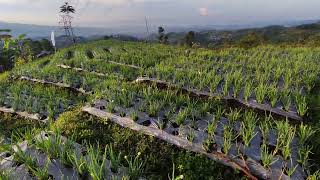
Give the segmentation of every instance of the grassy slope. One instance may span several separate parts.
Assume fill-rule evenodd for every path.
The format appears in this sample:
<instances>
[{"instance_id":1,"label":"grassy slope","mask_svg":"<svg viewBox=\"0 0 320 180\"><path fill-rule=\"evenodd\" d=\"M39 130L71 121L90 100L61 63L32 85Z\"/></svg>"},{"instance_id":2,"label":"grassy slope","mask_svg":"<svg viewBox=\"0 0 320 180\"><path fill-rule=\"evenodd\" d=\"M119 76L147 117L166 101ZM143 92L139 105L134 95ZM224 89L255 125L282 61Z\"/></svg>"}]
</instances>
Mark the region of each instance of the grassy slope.
<instances>
[{"instance_id":1,"label":"grassy slope","mask_svg":"<svg viewBox=\"0 0 320 180\"><path fill-rule=\"evenodd\" d=\"M148 175L152 174L165 178L171 171L172 163L175 163L179 168L179 173L186 175L191 179L196 179L200 177L204 179L208 179L212 176L212 172L219 172L211 178L217 178L225 176L229 177L229 173L224 174L225 169L203 157L178 149L158 140L126 130L125 131L114 125L102 121L86 114L81 113L78 109L64 113L60 116L56 123L51 126L60 128L65 135L76 138L77 142L85 141L98 142L104 145L112 143L117 151L121 151L133 155L141 151L148 164L146 171ZM63 50L52 58L51 57L13 69L12 74L19 75L23 75L28 72L32 75L36 75L42 78L62 78L59 74L63 74L68 72L53 67L61 62L75 64L80 60L62 60L65 53L69 50L83 50L94 48L102 44L104 47L117 46L123 46L120 42L106 41L104 42L96 42L89 44L70 48L67 50ZM0 130L7 135L14 129L33 125L33 122L17 120L14 116L5 115L1 122ZM152 51L159 48L167 48L168 54L162 57L160 53L155 59L159 58L164 60L169 57L171 52L183 54L184 49L174 50L174 47L167 47L160 45L151 45ZM95 85L94 89L102 90L109 81L102 78L98 78L90 84ZM128 78L140 75L126 69L120 69L120 73L129 77ZM82 79L82 75L77 73L69 75L76 78ZM318 117L318 111L312 111L311 116ZM131 48L135 48L135 42L126 44ZM38 68L43 68L41 73L37 72ZM140 65L144 65L142 61L136 61ZM114 69L109 69L106 73L111 73ZM139 42L139 46L148 47ZM119 55L122 59L126 60L124 56ZM96 99L97 94L90 99ZM146 66L153 66L153 62ZM318 128L320 123L315 123ZM76 58L82 58L76 54ZM317 101L309 104L317 104ZM83 59L83 61L88 61L88 59ZM318 143L314 146L319 147ZM146 59L150 59L146 55ZM129 72L133 74L128 75ZM85 74L86 77L90 75ZM2 79L6 78L4 75ZM312 110L315 108L311 107Z\"/></svg>"}]
</instances>

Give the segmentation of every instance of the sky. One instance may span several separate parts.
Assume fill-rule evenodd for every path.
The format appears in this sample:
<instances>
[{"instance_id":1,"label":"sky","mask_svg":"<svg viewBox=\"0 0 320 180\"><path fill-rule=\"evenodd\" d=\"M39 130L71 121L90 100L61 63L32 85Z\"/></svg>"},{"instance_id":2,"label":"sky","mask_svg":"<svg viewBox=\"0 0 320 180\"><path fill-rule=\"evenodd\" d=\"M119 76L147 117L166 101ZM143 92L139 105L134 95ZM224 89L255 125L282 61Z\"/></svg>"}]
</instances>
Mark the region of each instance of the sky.
<instances>
[{"instance_id":1,"label":"sky","mask_svg":"<svg viewBox=\"0 0 320 180\"><path fill-rule=\"evenodd\" d=\"M191 25L195 26L216 25L237 25L261 22L276 22L298 20L309 20L320 19L320 0L70 0L69 2L74 5L77 11L74 17L74 23L78 26L94 26L99 27L122 26L135 26L144 25L146 16L150 24L155 25L166 25L170 26L177 25L186 26ZM59 19L59 8L65 0L0 0L0 21L46 25L58 25Z\"/></svg>"}]
</instances>

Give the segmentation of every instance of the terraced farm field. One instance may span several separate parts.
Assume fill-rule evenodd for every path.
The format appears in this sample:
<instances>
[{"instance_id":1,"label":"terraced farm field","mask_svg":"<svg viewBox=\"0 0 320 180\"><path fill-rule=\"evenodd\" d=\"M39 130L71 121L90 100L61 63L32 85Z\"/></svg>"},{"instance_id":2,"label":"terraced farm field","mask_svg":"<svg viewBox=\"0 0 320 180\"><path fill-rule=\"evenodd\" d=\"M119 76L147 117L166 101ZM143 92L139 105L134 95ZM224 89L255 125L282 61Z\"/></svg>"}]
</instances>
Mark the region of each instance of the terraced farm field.
<instances>
[{"instance_id":1,"label":"terraced farm field","mask_svg":"<svg viewBox=\"0 0 320 180\"><path fill-rule=\"evenodd\" d=\"M0 179L19 177L29 179L45 179L67 177L73 179L209 179L245 178L250 179L320 179L319 167L320 143L319 126L319 91L320 49L298 48L284 48L267 46L250 49L231 49L216 51L201 49L188 49L165 45L109 40L82 44L61 50L56 54L16 68L0 77L1 144L0 151Z\"/></svg>"}]
</instances>

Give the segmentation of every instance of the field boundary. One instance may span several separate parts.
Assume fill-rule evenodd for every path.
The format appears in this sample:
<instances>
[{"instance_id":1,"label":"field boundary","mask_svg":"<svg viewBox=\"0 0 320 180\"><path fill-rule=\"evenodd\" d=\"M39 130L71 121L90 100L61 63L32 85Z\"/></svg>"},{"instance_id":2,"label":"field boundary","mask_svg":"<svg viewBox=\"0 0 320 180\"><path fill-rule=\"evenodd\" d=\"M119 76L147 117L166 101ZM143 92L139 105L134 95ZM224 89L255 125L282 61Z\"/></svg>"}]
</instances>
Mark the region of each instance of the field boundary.
<instances>
[{"instance_id":1,"label":"field boundary","mask_svg":"<svg viewBox=\"0 0 320 180\"><path fill-rule=\"evenodd\" d=\"M33 78L30 78L25 76L21 76L19 79L23 81L27 81L31 82L36 83L47 85L51 85L62 88L68 89L72 91L87 95L91 95L92 93L93 92L88 92L81 88L77 88L73 87L70 85L63 83L57 83L44 80L37 79Z\"/></svg>"},{"instance_id":2,"label":"field boundary","mask_svg":"<svg viewBox=\"0 0 320 180\"><path fill-rule=\"evenodd\" d=\"M162 88L162 89L166 88L170 88L179 89L184 93L189 94L190 96L208 99L211 98L219 98L225 100L229 102L231 101L236 102L240 104L249 108L265 111L266 111L279 116L288 118L296 121L301 122L303 121L303 118L296 114L291 113L280 109L274 108L268 105L261 104L254 102L247 102L243 100L228 96L223 96L213 93L206 92L188 88L182 87L178 87L180 86L171 83L153 78L143 77L139 77L133 82L136 83L145 83L149 84L154 83L156 84L158 88Z\"/></svg>"},{"instance_id":3,"label":"field boundary","mask_svg":"<svg viewBox=\"0 0 320 180\"><path fill-rule=\"evenodd\" d=\"M0 111L3 113L17 114L18 115L24 118L38 121L46 123L49 119L50 118L47 118L43 120L42 121L40 117L39 116L41 115L37 114L31 114L25 111L21 112L23 111L16 111L12 108L0 107Z\"/></svg>"},{"instance_id":4,"label":"field boundary","mask_svg":"<svg viewBox=\"0 0 320 180\"><path fill-rule=\"evenodd\" d=\"M142 67L134 65L124 64L126 63L121 63L113 61L108 61L109 63L118 65L123 66L124 66L136 69L144 69Z\"/></svg>"},{"instance_id":5,"label":"field boundary","mask_svg":"<svg viewBox=\"0 0 320 180\"><path fill-rule=\"evenodd\" d=\"M66 65L62 64L58 64L57 67L64 69L69 69L74 70L78 72L85 72L93 74L99 76L104 77L108 76L108 74L100 73L93 71L89 71L81 68L73 67Z\"/></svg>"}]
</instances>

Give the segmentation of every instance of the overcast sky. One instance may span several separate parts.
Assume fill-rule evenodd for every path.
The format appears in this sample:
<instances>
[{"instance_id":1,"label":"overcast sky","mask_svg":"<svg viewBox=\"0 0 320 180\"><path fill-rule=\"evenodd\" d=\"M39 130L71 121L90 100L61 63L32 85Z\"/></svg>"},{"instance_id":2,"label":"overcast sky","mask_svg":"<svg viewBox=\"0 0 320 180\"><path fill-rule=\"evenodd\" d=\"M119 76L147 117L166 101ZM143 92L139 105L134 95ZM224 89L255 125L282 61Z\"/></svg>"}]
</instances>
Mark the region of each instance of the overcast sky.
<instances>
[{"instance_id":1,"label":"overcast sky","mask_svg":"<svg viewBox=\"0 0 320 180\"><path fill-rule=\"evenodd\" d=\"M145 16L147 16L151 24L172 25L217 25L221 24L226 25L231 24L247 24L259 22L276 22L296 20L308 20L319 19L320 15L320 0L71 0L70 2L74 5L77 11L75 15L75 24L79 26L96 26L105 27L125 25L143 25ZM58 8L66 0L0 0L0 21L38 24L49 25L57 25L59 20Z\"/></svg>"}]
</instances>

